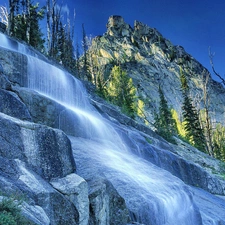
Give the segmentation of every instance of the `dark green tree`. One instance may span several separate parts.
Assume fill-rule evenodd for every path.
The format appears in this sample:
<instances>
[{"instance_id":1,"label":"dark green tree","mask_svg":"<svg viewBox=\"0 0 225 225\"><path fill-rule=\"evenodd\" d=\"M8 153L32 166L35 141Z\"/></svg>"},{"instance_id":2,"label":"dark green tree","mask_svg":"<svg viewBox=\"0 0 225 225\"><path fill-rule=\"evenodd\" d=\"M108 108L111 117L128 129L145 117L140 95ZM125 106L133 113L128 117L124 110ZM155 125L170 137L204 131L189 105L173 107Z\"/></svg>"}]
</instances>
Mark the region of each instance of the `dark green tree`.
<instances>
[{"instance_id":1,"label":"dark green tree","mask_svg":"<svg viewBox=\"0 0 225 225\"><path fill-rule=\"evenodd\" d=\"M182 114L184 123L185 135L187 140L195 147L202 151L206 151L205 147L206 147L204 134L200 124L199 117L198 113L193 104L192 100L189 96L189 88L188 84L187 79L183 72L181 70L181 78L180 76L183 100L182 107Z\"/></svg>"},{"instance_id":2,"label":"dark green tree","mask_svg":"<svg viewBox=\"0 0 225 225\"><path fill-rule=\"evenodd\" d=\"M19 6L19 0L9 0L9 11L8 26L8 34L12 36L14 36L15 30L15 25L16 19L15 21L15 16L18 10Z\"/></svg>"},{"instance_id":3,"label":"dark green tree","mask_svg":"<svg viewBox=\"0 0 225 225\"><path fill-rule=\"evenodd\" d=\"M167 141L174 142L173 135L177 134L176 133L175 125L175 121L173 120L171 111L170 110L166 99L165 98L164 94L160 86L159 87L159 95L160 99L159 110L157 114L155 114L155 122L154 124L157 130L157 133L167 140Z\"/></svg>"},{"instance_id":4,"label":"dark green tree","mask_svg":"<svg viewBox=\"0 0 225 225\"><path fill-rule=\"evenodd\" d=\"M80 47L78 43L78 39L76 42L75 49L75 72L78 78L81 78L81 73L80 69L81 71L80 64L80 59L79 61L80 55Z\"/></svg>"},{"instance_id":5,"label":"dark green tree","mask_svg":"<svg viewBox=\"0 0 225 225\"><path fill-rule=\"evenodd\" d=\"M22 1L16 0L18 1L10 1L10 8L9 27L8 25L9 33L10 35L15 37L26 42L35 48L41 51L43 51L44 47L44 42L43 35L39 26L39 21L43 19L44 17L44 8L39 8L39 3L33 4L31 4L29 0L20 0Z\"/></svg>"},{"instance_id":6,"label":"dark green tree","mask_svg":"<svg viewBox=\"0 0 225 225\"><path fill-rule=\"evenodd\" d=\"M61 62L63 66L69 70L71 72L75 72L73 71L75 68L75 64L74 51L73 42L71 38L71 35L69 31L64 28L66 28L65 24L64 27L62 23L60 20L59 26L59 30L57 36L57 54L56 59L60 62Z\"/></svg>"},{"instance_id":7,"label":"dark green tree","mask_svg":"<svg viewBox=\"0 0 225 225\"><path fill-rule=\"evenodd\" d=\"M88 62L88 52L87 54L88 46L88 41L86 33L84 26L84 24L82 24L82 40L83 56L83 68L82 72L83 76L83 79L86 79L91 82L92 78L91 80L91 75L89 74L88 67L89 67Z\"/></svg>"},{"instance_id":8,"label":"dark green tree","mask_svg":"<svg viewBox=\"0 0 225 225\"><path fill-rule=\"evenodd\" d=\"M212 139L214 147L214 157L219 159L225 162L225 127L220 124L217 124L213 132L212 137L214 139Z\"/></svg>"},{"instance_id":9,"label":"dark green tree","mask_svg":"<svg viewBox=\"0 0 225 225\"><path fill-rule=\"evenodd\" d=\"M39 5L39 3L35 4L37 5L30 5L30 19L29 17L30 23L30 28L29 30L27 26L27 32L29 32L29 36L28 43L29 44L38 50L42 52L44 51L44 44L45 40L43 38L43 33L42 33L39 25L39 21L41 21L44 17L45 11L44 7L40 8Z\"/></svg>"},{"instance_id":10,"label":"dark green tree","mask_svg":"<svg viewBox=\"0 0 225 225\"><path fill-rule=\"evenodd\" d=\"M65 44L66 40L66 36L64 27L61 21L60 20L59 27L57 42L58 43L57 45L58 49L57 52L58 52L57 56L57 60L63 64L65 63L66 59L66 51L65 47L66 43Z\"/></svg>"}]
</instances>

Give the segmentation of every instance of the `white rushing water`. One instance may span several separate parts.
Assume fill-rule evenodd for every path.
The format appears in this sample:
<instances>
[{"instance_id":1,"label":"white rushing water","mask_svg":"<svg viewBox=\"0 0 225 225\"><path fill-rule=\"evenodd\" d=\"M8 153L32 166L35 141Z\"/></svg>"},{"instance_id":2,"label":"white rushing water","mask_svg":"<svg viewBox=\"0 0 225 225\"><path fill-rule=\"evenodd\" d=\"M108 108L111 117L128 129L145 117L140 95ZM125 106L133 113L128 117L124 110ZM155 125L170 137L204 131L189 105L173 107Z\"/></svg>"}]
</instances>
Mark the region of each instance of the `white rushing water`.
<instances>
[{"instance_id":1,"label":"white rushing water","mask_svg":"<svg viewBox=\"0 0 225 225\"><path fill-rule=\"evenodd\" d=\"M87 131L80 138L76 138L76 146L84 150L84 154L94 162L99 162L95 165L103 170L105 175L114 185L118 191L125 199L129 208L134 212L134 219L138 221L153 225L186 225L193 224L197 225L201 224L195 207L193 204L191 195L182 181L173 176L169 173L157 167L144 159L132 154L128 147L120 136L109 122L102 118L100 114L90 104L85 90L81 82L66 72L58 68L32 56L28 55L25 47L20 44L8 40L4 35L0 34L0 46L27 54L28 59L28 87L58 102L75 116L71 121L75 121L79 120L79 128ZM59 118L63 121L63 116ZM133 191L133 197L130 196Z\"/></svg>"}]
</instances>

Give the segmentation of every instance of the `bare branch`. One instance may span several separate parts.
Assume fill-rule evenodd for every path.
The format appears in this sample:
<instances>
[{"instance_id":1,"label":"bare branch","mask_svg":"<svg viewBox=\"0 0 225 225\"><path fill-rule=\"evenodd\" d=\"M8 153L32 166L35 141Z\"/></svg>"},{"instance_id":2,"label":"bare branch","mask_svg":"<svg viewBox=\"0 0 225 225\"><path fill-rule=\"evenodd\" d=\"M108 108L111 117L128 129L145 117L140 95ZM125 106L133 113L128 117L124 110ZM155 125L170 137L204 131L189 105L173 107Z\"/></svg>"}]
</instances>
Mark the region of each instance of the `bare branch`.
<instances>
[{"instance_id":1,"label":"bare branch","mask_svg":"<svg viewBox=\"0 0 225 225\"><path fill-rule=\"evenodd\" d=\"M213 58L215 54L211 52L210 47L209 49L209 53L210 63L213 71L216 76L220 79L222 84L225 86L225 79L217 72L216 71L214 65Z\"/></svg>"},{"instance_id":2,"label":"bare branch","mask_svg":"<svg viewBox=\"0 0 225 225\"><path fill-rule=\"evenodd\" d=\"M4 6L0 6L0 21L6 25L8 25L8 12L6 7Z\"/></svg>"}]
</instances>

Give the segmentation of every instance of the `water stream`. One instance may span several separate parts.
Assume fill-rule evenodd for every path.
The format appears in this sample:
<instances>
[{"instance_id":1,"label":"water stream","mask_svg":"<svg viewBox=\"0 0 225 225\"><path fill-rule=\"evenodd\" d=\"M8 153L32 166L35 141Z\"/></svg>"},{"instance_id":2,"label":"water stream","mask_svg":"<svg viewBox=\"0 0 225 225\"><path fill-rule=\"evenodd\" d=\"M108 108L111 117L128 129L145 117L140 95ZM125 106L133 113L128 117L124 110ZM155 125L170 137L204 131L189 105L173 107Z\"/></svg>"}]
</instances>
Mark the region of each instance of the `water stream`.
<instances>
[{"instance_id":1,"label":"water stream","mask_svg":"<svg viewBox=\"0 0 225 225\"><path fill-rule=\"evenodd\" d=\"M14 41L10 41L7 37L0 33L0 46L28 55L28 88L36 91L58 102L71 112L74 117L71 121L79 120L79 126L86 131L81 135L77 134L72 139L73 147L81 150L77 156L79 158L82 153L84 158L94 167L98 167L113 184L118 191L125 199L134 220L149 225L187 225L191 224L198 225L202 224L198 211L193 202L191 194L185 184L177 178L173 176L168 172L133 154L123 140L123 139L117 131L118 127L115 129L114 125L102 117L89 102L86 92L81 82L65 71L60 69L29 54L29 51L21 44Z\"/></svg>"}]
</instances>

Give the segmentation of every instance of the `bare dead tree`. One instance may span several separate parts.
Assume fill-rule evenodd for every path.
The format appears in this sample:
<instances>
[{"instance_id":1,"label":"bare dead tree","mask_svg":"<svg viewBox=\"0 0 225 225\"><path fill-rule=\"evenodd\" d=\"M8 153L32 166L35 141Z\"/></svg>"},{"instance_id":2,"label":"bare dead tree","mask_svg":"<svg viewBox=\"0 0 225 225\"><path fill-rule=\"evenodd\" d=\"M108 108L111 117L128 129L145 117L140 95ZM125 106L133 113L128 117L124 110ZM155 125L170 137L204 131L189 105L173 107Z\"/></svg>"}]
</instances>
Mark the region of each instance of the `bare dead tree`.
<instances>
[{"instance_id":1,"label":"bare dead tree","mask_svg":"<svg viewBox=\"0 0 225 225\"><path fill-rule=\"evenodd\" d=\"M210 63L213 71L216 76L220 79L222 84L225 86L225 80L215 69L213 59L215 55L215 53L212 53L210 47L209 49L209 53Z\"/></svg>"},{"instance_id":2,"label":"bare dead tree","mask_svg":"<svg viewBox=\"0 0 225 225\"><path fill-rule=\"evenodd\" d=\"M27 27L26 32L27 42L30 43L30 37L31 23L30 7L30 0L26 0L25 2L26 8L26 14L25 12L26 17Z\"/></svg>"},{"instance_id":3,"label":"bare dead tree","mask_svg":"<svg viewBox=\"0 0 225 225\"><path fill-rule=\"evenodd\" d=\"M3 6L0 6L0 21L6 25L7 27L8 25L8 12L7 7Z\"/></svg>"},{"instance_id":4,"label":"bare dead tree","mask_svg":"<svg viewBox=\"0 0 225 225\"><path fill-rule=\"evenodd\" d=\"M210 102L209 87L210 89L209 82L210 74L206 71L204 70L202 73L202 79L203 83L202 84L203 95L204 113L204 127L206 142L208 152L212 157L214 154L213 148L212 133L212 122L209 113L210 106Z\"/></svg>"},{"instance_id":5,"label":"bare dead tree","mask_svg":"<svg viewBox=\"0 0 225 225\"><path fill-rule=\"evenodd\" d=\"M50 9L51 11L50 6L50 0L47 0L46 5L46 9L47 25L47 52L50 52L50 43L51 35L50 20L51 13Z\"/></svg>"}]
</instances>

